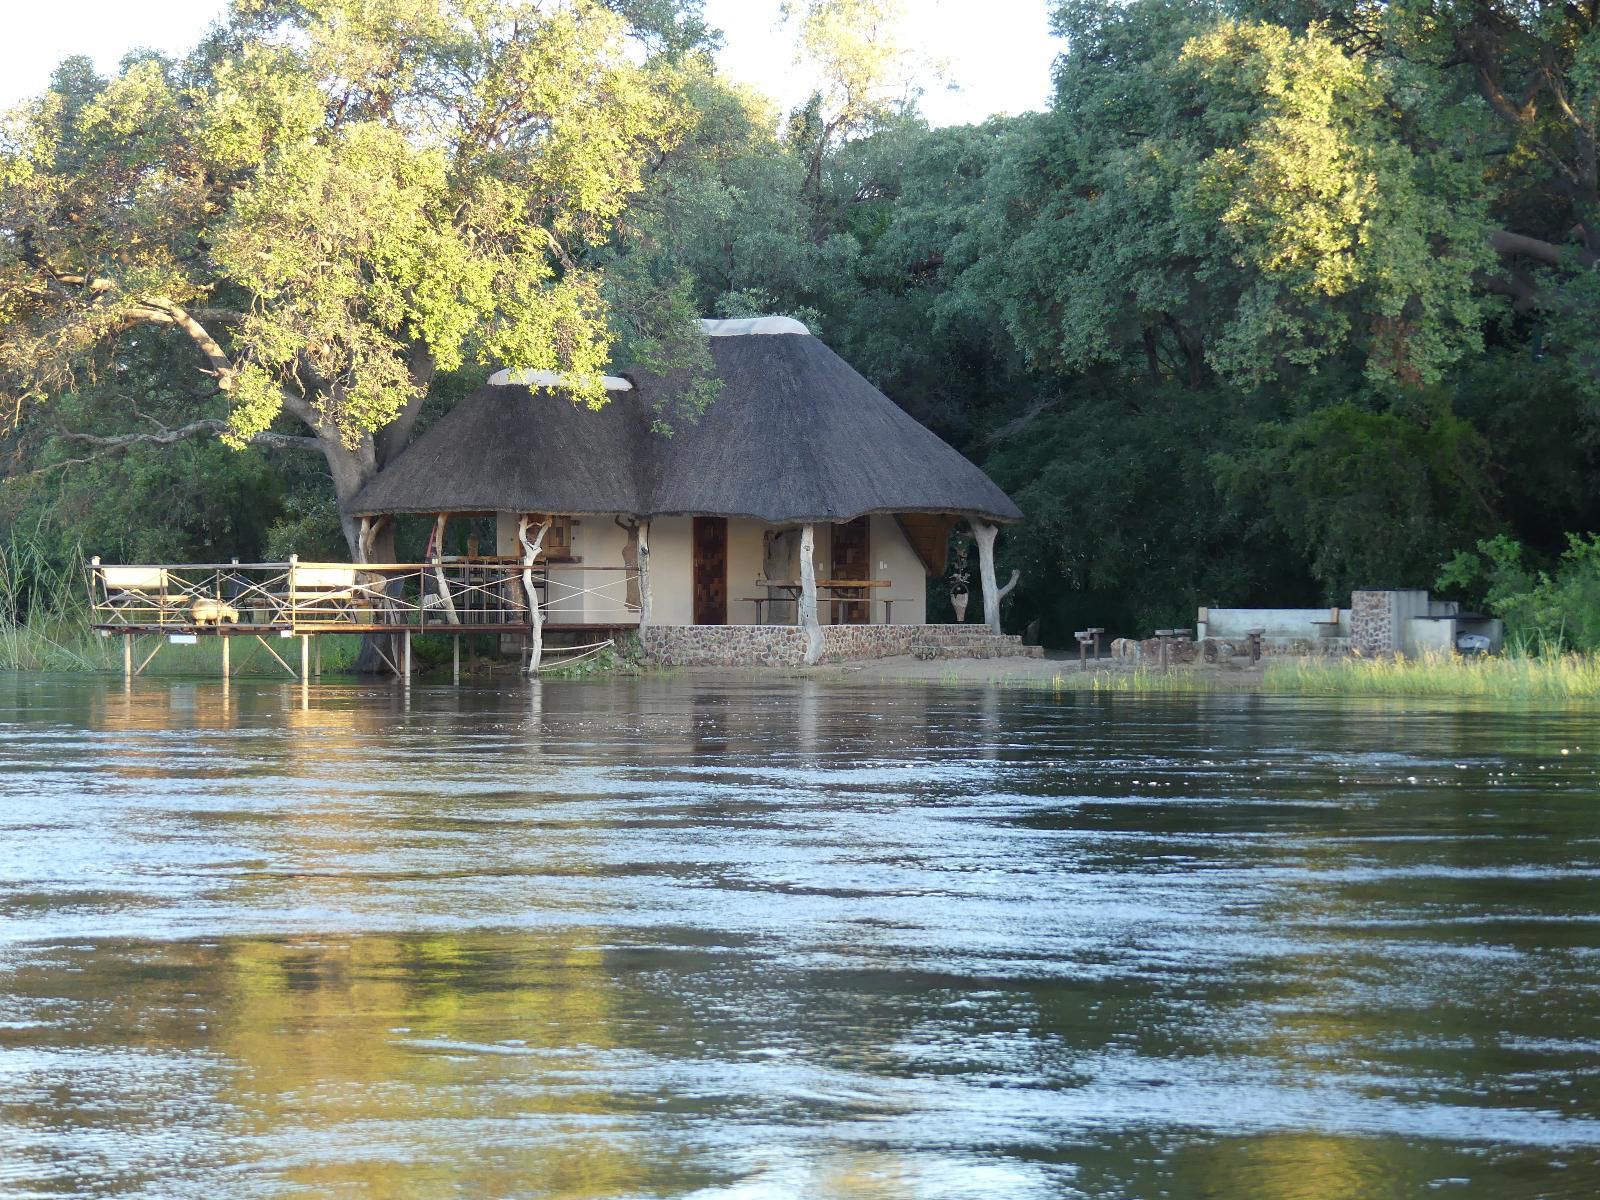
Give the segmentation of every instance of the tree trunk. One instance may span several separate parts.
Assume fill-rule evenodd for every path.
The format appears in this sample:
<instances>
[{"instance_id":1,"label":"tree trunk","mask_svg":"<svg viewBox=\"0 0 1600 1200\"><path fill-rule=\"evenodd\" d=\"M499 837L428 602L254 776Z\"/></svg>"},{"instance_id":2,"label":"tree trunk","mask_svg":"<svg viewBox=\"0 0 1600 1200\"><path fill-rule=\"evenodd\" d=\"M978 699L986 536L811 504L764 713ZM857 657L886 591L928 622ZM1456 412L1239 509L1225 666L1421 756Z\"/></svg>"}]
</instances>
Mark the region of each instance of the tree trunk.
<instances>
[{"instance_id":1,"label":"tree trunk","mask_svg":"<svg viewBox=\"0 0 1600 1200\"><path fill-rule=\"evenodd\" d=\"M1001 633L1000 612L1000 594L996 582L994 560L994 548L998 528L973 515L968 515L968 521L973 531L979 553L980 584L982 591L985 621L993 633Z\"/></svg>"},{"instance_id":2,"label":"tree trunk","mask_svg":"<svg viewBox=\"0 0 1600 1200\"><path fill-rule=\"evenodd\" d=\"M523 548L523 582L528 601L531 631L531 645L527 674L532 675L536 673L542 661L542 637L543 615L533 577L533 567L540 553L543 541L551 526L553 520L547 517L540 525L537 536L531 540L526 536L530 518L526 514L519 516L518 539Z\"/></svg>"},{"instance_id":3,"label":"tree trunk","mask_svg":"<svg viewBox=\"0 0 1600 1200\"><path fill-rule=\"evenodd\" d=\"M807 642L804 660L806 665L814 665L820 660L823 646L823 636L818 617L815 565L813 560L814 544L814 526L808 523L802 527L800 550L800 566L802 589L799 607L800 624L805 631Z\"/></svg>"}]
</instances>

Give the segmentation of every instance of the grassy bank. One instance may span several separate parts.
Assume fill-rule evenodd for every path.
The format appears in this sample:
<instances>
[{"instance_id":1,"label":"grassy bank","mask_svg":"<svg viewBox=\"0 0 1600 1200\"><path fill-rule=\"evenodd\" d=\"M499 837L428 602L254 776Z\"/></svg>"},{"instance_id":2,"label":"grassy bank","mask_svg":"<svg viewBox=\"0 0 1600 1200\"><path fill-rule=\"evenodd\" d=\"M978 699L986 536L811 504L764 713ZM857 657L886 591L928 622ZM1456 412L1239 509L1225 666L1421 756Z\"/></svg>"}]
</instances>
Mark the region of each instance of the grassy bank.
<instances>
[{"instance_id":1,"label":"grassy bank","mask_svg":"<svg viewBox=\"0 0 1600 1200\"><path fill-rule=\"evenodd\" d=\"M1184 694L1238 692L1312 696L1364 696L1470 698L1510 702L1567 702L1600 700L1600 656L1577 654L1533 656L1515 654L1502 657L1470 657L1431 655L1413 659L1301 659L1271 662L1258 673L1187 667L1164 673L1144 667L1080 672L1071 668L1047 677L1007 679L998 671L993 681L1057 692L1080 691L1138 694Z\"/></svg>"},{"instance_id":2,"label":"grassy bank","mask_svg":"<svg viewBox=\"0 0 1600 1200\"><path fill-rule=\"evenodd\" d=\"M1354 695L1426 697L1464 697L1512 701L1575 701L1600 699L1600 656L1589 654L1558 654L1538 656L1464 657L1433 654L1406 660L1351 659L1336 661L1302 660L1272 664L1262 677L1263 692L1308 695Z\"/></svg>"}]
</instances>

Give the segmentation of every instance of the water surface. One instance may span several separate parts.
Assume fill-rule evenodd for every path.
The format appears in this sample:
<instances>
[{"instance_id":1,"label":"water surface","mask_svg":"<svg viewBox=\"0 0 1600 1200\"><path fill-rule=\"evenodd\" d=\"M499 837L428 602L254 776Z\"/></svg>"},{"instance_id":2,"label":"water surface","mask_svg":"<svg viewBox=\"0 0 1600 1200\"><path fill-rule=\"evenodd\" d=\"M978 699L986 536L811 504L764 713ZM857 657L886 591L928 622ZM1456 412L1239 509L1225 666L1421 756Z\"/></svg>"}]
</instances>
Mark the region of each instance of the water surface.
<instances>
[{"instance_id":1,"label":"water surface","mask_svg":"<svg viewBox=\"0 0 1600 1200\"><path fill-rule=\"evenodd\" d=\"M1593 715L1246 697L1147 699L932 687L669 679L480 689L141 682L0 676L0 1195L24 1197L836 1197L859 1200L989 1197L1590 1197L1600 1192L1600 820Z\"/></svg>"}]
</instances>

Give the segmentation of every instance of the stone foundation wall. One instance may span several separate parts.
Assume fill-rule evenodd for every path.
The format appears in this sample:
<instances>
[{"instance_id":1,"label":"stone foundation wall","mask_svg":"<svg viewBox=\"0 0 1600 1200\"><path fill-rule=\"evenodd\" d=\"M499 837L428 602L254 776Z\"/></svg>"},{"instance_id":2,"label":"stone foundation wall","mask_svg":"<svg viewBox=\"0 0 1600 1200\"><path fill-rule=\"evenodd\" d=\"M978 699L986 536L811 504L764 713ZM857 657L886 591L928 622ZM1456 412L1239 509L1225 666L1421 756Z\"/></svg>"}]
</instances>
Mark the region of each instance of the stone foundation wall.
<instances>
[{"instance_id":1,"label":"stone foundation wall","mask_svg":"<svg viewBox=\"0 0 1600 1200\"><path fill-rule=\"evenodd\" d=\"M1392 591L1353 591L1350 610L1351 648L1354 653L1368 657L1375 657L1394 653L1399 648L1394 609L1395 596Z\"/></svg>"},{"instance_id":2,"label":"stone foundation wall","mask_svg":"<svg viewBox=\"0 0 1600 1200\"><path fill-rule=\"evenodd\" d=\"M827 663L879 658L910 654L915 633L922 627L909 625L831 625L823 627L823 649L821 661Z\"/></svg>"},{"instance_id":3,"label":"stone foundation wall","mask_svg":"<svg viewBox=\"0 0 1600 1200\"><path fill-rule=\"evenodd\" d=\"M704 626L647 626L638 631L645 663L658 666L728 666L803 666L806 648L806 632L795 626L751 625ZM909 625L842 625L822 627L823 643L821 662L830 663L910 654L917 633L925 627Z\"/></svg>"}]
</instances>

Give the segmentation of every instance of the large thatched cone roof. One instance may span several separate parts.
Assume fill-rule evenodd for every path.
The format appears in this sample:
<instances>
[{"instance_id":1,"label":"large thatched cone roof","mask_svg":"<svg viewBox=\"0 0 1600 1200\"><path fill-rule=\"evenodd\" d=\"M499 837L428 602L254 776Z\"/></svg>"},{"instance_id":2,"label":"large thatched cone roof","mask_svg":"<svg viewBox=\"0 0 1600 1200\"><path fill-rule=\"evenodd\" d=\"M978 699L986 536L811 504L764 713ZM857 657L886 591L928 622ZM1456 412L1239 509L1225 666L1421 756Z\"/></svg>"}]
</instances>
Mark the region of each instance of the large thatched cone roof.
<instances>
[{"instance_id":1,"label":"large thatched cone roof","mask_svg":"<svg viewBox=\"0 0 1600 1200\"><path fill-rule=\"evenodd\" d=\"M650 432L652 413L670 402L680 380L629 372L633 390L615 392L598 413L573 404L560 389L506 385L483 387L441 419L356 498L355 514L512 511L572 514L707 515L754 518L771 523L844 521L871 512L973 513L1000 523L1020 519L1021 512L981 470L899 408L815 337L803 333L755 334L711 337L710 350L723 384L720 395L697 423L678 422L670 438Z\"/></svg>"}]
</instances>

